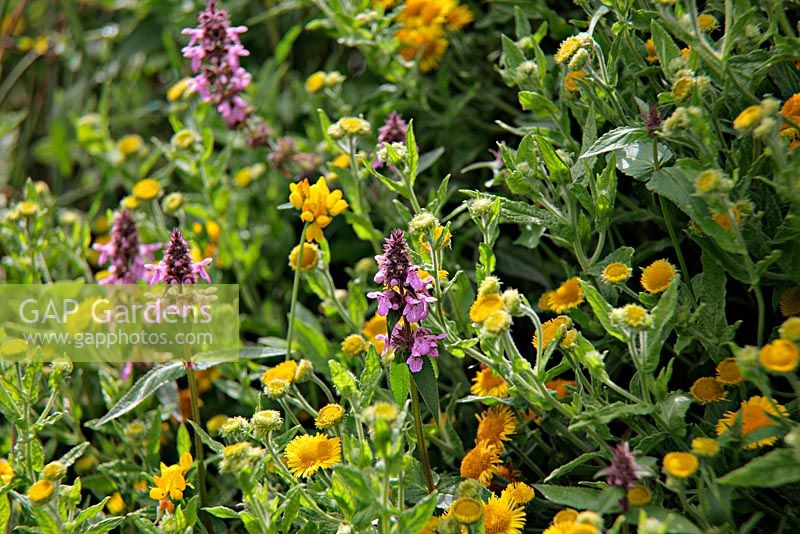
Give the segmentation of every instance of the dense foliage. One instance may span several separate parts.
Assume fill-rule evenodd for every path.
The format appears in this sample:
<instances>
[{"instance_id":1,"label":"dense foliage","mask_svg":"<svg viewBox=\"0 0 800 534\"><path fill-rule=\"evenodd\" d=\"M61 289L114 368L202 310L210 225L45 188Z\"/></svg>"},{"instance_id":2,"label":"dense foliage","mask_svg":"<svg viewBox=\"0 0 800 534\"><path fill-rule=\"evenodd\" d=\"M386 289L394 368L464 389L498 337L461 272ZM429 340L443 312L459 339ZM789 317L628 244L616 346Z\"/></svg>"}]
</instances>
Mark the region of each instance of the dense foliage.
<instances>
[{"instance_id":1,"label":"dense foliage","mask_svg":"<svg viewBox=\"0 0 800 534\"><path fill-rule=\"evenodd\" d=\"M800 9L790 1L605 0L489 2L446 0L74 1L0 1L0 243L3 281L10 284L101 283L239 284L241 359L234 363L81 364L24 343L8 324L0 328L0 528L29 532L484 532L488 534L640 532L784 532L800 523L800 149Z\"/></svg>"}]
</instances>

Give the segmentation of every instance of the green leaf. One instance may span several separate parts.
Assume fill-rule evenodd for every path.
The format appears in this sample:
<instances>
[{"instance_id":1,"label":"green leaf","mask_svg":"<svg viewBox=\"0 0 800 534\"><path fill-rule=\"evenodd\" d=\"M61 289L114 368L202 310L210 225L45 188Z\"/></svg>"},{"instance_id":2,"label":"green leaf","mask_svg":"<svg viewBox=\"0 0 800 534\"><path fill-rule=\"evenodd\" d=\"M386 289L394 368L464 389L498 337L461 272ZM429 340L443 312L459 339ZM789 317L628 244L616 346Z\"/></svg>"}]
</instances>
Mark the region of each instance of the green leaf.
<instances>
[{"instance_id":1,"label":"green leaf","mask_svg":"<svg viewBox=\"0 0 800 534\"><path fill-rule=\"evenodd\" d=\"M571 507L580 510L596 510L600 508L601 502L601 491L592 489L573 487L558 486L538 484L533 486L545 499L555 504Z\"/></svg>"},{"instance_id":2,"label":"green leaf","mask_svg":"<svg viewBox=\"0 0 800 534\"><path fill-rule=\"evenodd\" d=\"M519 102L523 110L531 111L537 119L543 119L549 116L554 117L558 115L558 110L550 98L544 96L538 93L530 91L521 91L518 95Z\"/></svg>"},{"instance_id":3,"label":"green leaf","mask_svg":"<svg viewBox=\"0 0 800 534\"><path fill-rule=\"evenodd\" d=\"M777 487L800 481L800 463L793 449L777 449L754 459L744 466L729 473L718 479L719 484L742 487Z\"/></svg>"},{"instance_id":4,"label":"green leaf","mask_svg":"<svg viewBox=\"0 0 800 534\"><path fill-rule=\"evenodd\" d=\"M22 409L14 399L19 396L14 394L16 391L15 387L2 376L0 376L0 410L8 419L11 423L21 420L23 417L23 413Z\"/></svg>"},{"instance_id":5,"label":"green leaf","mask_svg":"<svg viewBox=\"0 0 800 534\"><path fill-rule=\"evenodd\" d=\"M239 519L239 513L232 509L224 506L216 506L214 507L205 507L201 509L215 517L223 519Z\"/></svg>"},{"instance_id":6,"label":"green leaf","mask_svg":"<svg viewBox=\"0 0 800 534\"><path fill-rule=\"evenodd\" d=\"M582 454L569 462L553 470L544 480L544 482L549 482L554 479L567 474L571 472L578 467L594 459L604 457L600 452L588 452Z\"/></svg>"},{"instance_id":7,"label":"green leaf","mask_svg":"<svg viewBox=\"0 0 800 534\"><path fill-rule=\"evenodd\" d=\"M360 401L360 406L368 406L371 402L376 388L379 382L381 374L381 362L374 345L370 344L368 350L365 360L365 366L359 379Z\"/></svg>"},{"instance_id":8,"label":"green leaf","mask_svg":"<svg viewBox=\"0 0 800 534\"><path fill-rule=\"evenodd\" d=\"M403 406L408 397L410 385L410 372L407 365L403 362L392 362L390 365L389 379L391 391L395 401L399 406Z\"/></svg>"},{"instance_id":9,"label":"green leaf","mask_svg":"<svg viewBox=\"0 0 800 534\"><path fill-rule=\"evenodd\" d=\"M657 369L664 344L672 329L670 323L676 309L678 297L679 278L675 277L670 286L662 295L657 306L653 309L651 314L653 321L652 327L646 334L646 347L642 355L642 367L641 371L647 373L653 373Z\"/></svg>"},{"instance_id":10,"label":"green leaf","mask_svg":"<svg viewBox=\"0 0 800 534\"><path fill-rule=\"evenodd\" d=\"M207 446L214 452L217 454L223 453L224 445L210 437L203 429L192 420L188 420L188 422L192 427L194 432L198 434L202 442Z\"/></svg>"},{"instance_id":11,"label":"green leaf","mask_svg":"<svg viewBox=\"0 0 800 534\"><path fill-rule=\"evenodd\" d=\"M400 532L420 532L434 512L437 500L437 494L433 493L426 496L415 504L413 508L406 510L400 515L397 530Z\"/></svg>"},{"instance_id":12,"label":"green leaf","mask_svg":"<svg viewBox=\"0 0 800 534\"><path fill-rule=\"evenodd\" d=\"M622 148L626 146L648 138L646 133L642 128L636 127L618 127L608 132L602 136L585 152L579 157L582 159L593 157L608 152Z\"/></svg>"},{"instance_id":13,"label":"green leaf","mask_svg":"<svg viewBox=\"0 0 800 534\"><path fill-rule=\"evenodd\" d=\"M684 437L687 431L686 427L685 416L692 403L692 399L681 392L673 392L668 398L659 403L659 411L662 418L670 432L674 435L680 437Z\"/></svg>"},{"instance_id":14,"label":"green leaf","mask_svg":"<svg viewBox=\"0 0 800 534\"><path fill-rule=\"evenodd\" d=\"M671 65L674 59L681 57L681 53L679 48L675 43L667 31L658 23L656 18L651 19L651 33L658 58L663 71L669 74L672 70Z\"/></svg>"},{"instance_id":15,"label":"green leaf","mask_svg":"<svg viewBox=\"0 0 800 534\"><path fill-rule=\"evenodd\" d=\"M410 374L414 383L422 397L425 404L436 420L440 410L439 401L438 382L434 372L433 364L430 357L423 357L423 368L418 372Z\"/></svg>"},{"instance_id":16,"label":"green leaf","mask_svg":"<svg viewBox=\"0 0 800 534\"><path fill-rule=\"evenodd\" d=\"M580 280L580 284L585 297L592 309L595 316L600 322L606 331L615 338L622 341L626 341L626 336L624 332L618 328L612 323L610 315L612 308L595 287L587 282Z\"/></svg>"},{"instance_id":17,"label":"green leaf","mask_svg":"<svg viewBox=\"0 0 800 534\"><path fill-rule=\"evenodd\" d=\"M356 380L352 373L343 366L338 361L331 359L328 363L331 373L331 378L340 396L344 398L348 398L354 395L357 390Z\"/></svg>"},{"instance_id":18,"label":"green leaf","mask_svg":"<svg viewBox=\"0 0 800 534\"><path fill-rule=\"evenodd\" d=\"M406 159L407 171L410 185L412 188L417 177L419 158L418 151L413 128L413 119L409 121L409 122L406 134L406 147L407 155Z\"/></svg>"},{"instance_id":19,"label":"green leaf","mask_svg":"<svg viewBox=\"0 0 800 534\"><path fill-rule=\"evenodd\" d=\"M119 400L109 411L106 415L98 420L87 422L86 426L96 429L121 416L133 410L165 384L172 382L185 375L186 369L183 362L173 362L152 369L139 379Z\"/></svg>"},{"instance_id":20,"label":"green leaf","mask_svg":"<svg viewBox=\"0 0 800 534\"><path fill-rule=\"evenodd\" d=\"M503 54L503 59L505 67L509 70L513 71L517 69L526 59L514 41L504 35L501 35L501 39Z\"/></svg>"},{"instance_id":21,"label":"green leaf","mask_svg":"<svg viewBox=\"0 0 800 534\"><path fill-rule=\"evenodd\" d=\"M613 420L627 416L636 415L644 415L649 414L655 411L655 406L639 404L629 404L622 402L615 402L596 409L587 409L582 412L576 421L569 426L569 430L575 430L588 425L605 424Z\"/></svg>"},{"instance_id":22,"label":"green leaf","mask_svg":"<svg viewBox=\"0 0 800 534\"><path fill-rule=\"evenodd\" d=\"M103 508L110 499L110 496L106 496L103 500L95 504L84 509L79 513L74 521L74 523L76 526L81 524L86 521L93 518L102 511Z\"/></svg>"},{"instance_id":23,"label":"green leaf","mask_svg":"<svg viewBox=\"0 0 800 534\"><path fill-rule=\"evenodd\" d=\"M73 447L58 460L62 463L68 468L79 458L83 455L84 451L90 446L90 442L85 442Z\"/></svg>"},{"instance_id":24,"label":"green leaf","mask_svg":"<svg viewBox=\"0 0 800 534\"><path fill-rule=\"evenodd\" d=\"M188 431L185 424L181 424L178 429L177 436L177 451L179 456L186 452L191 452L191 439Z\"/></svg>"},{"instance_id":25,"label":"green leaf","mask_svg":"<svg viewBox=\"0 0 800 534\"><path fill-rule=\"evenodd\" d=\"M97 522L88 527L84 532L84 534L105 534L118 527L125 519L125 517L110 517Z\"/></svg>"},{"instance_id":26,"label":"green leaf","mask_svg":"<svg viewBox=\"0 0 800 534\"><path fill-rule=\"evenodd\" d=\"M554 148L551 143L541 136L537 136L536 139L542 159L546 166L551 180L556 182L563 183L569 181L570 177L570 172L567 166L556 153Z\"/></svg>"},{"instance_id":27,"label":"green leaf","mask_svg":"<svg viewBox=\"0 0 800 534\"><path fill-rule=\"evenodd\" d=\"M694 195L694 176L697 171L691 168L688 164L679 161L678 165L656 171L646 185L648 189L671 200L679 209L685 213L709 236L723 249L734 254L742 254L746 252L734 237L733 233L725 229L715 222L705 202Z\"/></svg>"}]
</instances>

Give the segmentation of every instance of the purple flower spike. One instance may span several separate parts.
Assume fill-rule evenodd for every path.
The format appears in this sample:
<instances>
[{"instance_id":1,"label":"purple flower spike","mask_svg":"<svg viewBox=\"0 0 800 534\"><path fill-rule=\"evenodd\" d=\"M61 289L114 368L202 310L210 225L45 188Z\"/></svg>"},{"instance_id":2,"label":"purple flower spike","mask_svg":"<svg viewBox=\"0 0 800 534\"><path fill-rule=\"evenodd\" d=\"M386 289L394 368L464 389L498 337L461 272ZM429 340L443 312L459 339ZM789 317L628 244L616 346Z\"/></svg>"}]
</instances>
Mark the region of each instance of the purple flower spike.
<instances>
[{"instance_id":1,"label":"purple flower spike","mask_svg":"<svg viewBox=\"0 0 800 534\"><path fill-rule=\"evenodd\" d=\"M640 465L636 460L635 454L630 449L628 442L624 442L612 450L612 458L610 466L598 472L595 476L597 478L605 476L606 480L609 485L629 489L635 486L637 481L652 474L648 469Z\"/></svg>"},{"instance_id":2,"label":"purple flower spike","mask_svg":"<svg viewBox=\"0 0 800 534\"><path fill-rule=\"evenodd\" d=\"M211 280L205 268L213 261L210 257L198 262L193 262L189 253L189 248L179 229L175 228L172 233L163 258L158 264L145 266L151 272L147 283L154 284L160 283L171 284L196 284L199 276L211 284Z\"/></svg>"},{"instance_id":3,"label":"purple flower spike","mask_svg":"<svg viewBox=\"0 0 800 534\"><path fill-rule=\"evenodd\" d=\"M245 121L250 113L248 105L240 95L252 81L252 76L240 64L240 57L250 55L240 42L240 35L248 30L246 26L232 27L226 10L217 10L217 1L210 0L205 10L198 15L198 27L183 29L182 34L190 36L189 43L182 50L183 56L191 61L191 70L197 74L193 79L192 89L199 93L202 99L214 105L231 128L237 127Z\"/></svg>"},{"instance_id":4,"label":"purple flower spike","mask_svg":"<svg viewBox=\"0 0 800 534\"><path fill-rule=\"evenodd\" d=\"M161 243L149 244L140 244L138 231L135 223L129 211L124 209L115 216L111 232L111 240L105 244L93 244L92 249L99 251L98 264L104 264L109 263L108 271L109 275L98 282L101 284L134 284L143 279L145 275L145 261L153 261L153 252L161 247Z\"/></svg>"},{"instance_id":5,"label":"purple flower spike","mask_svg":"<svg viewBox=\"0 0 800 534\"><path fill-rule=\"evenodd\" d=\"M394 111L392 111L385 121L384 125L378 129L378 146L382 146L385 143L389 143L400 142L405 143L408 125L398 113Z\"/></svg>"},{"instance_id":6,"label":"purple flower spike","mask_svg":"<svg viewBox=\"0 0 800 534\"><path fill-rule=\"evenodd\" d=\"M418 325L428 317L430 304L437 300L428 293L426 283L431 278L421 279L419 275L419 268L412 264L403 230L394 230L384 244L383 255L375 256L380 268L374 279L376 283L384 284L383 290L370 292L367 296L378 301L378 315L386 316L393 314L391 321L396 321L390 334L376 337L385 342L384 351L394 350L404 355L408 354L406 362L412 372L420 372L423 366L423 356L438 357L437 341L446 337L445 334L434 335L426 328Z\"/></svg>"}]
</instances>

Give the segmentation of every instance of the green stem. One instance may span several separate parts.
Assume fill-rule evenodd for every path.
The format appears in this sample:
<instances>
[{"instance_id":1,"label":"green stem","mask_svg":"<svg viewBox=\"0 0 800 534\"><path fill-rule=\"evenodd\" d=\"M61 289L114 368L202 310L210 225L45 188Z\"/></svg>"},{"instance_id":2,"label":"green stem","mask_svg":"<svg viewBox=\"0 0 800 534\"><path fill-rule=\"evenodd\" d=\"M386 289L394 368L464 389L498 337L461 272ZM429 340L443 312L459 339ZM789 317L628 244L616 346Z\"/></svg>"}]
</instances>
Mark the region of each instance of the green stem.
<instances>
[{"instance_id":1,"label":"green stem","mask_svg":"<svg viewBox=\"0 0 800 534\"><path fill-rule=\"evenodd\" d=\"M286 359L291 359L293 330L295 314L300 282L303 250L305 242L305 236L309 223L305 223L301 232L300 238L294 278L291 297L289 318L286 341Z\"/></svg>"},{"instance_id":2,"label":"green stem","mask_svg":"<svg viewBox=\"0 0 800 534\"><path fill-rule=\"evenodd\" d=\"M684 256L677 237L672 221L672 207L667 202L663 196L659 195L659 201L666 226L680 265L693 306L696 306L696 300L691 279Z\"/></svg>"},{"instance_id":3,"label":"green stem","mask_svg":"<svg viewBox=\"0 0 800 534\"><path fill-rule=\"evenodd\" d=\"M423 474L429 494L435 490L432 474L430 461L428 455L421 416L420 403L416 384L412 381L410 388L410 392L412 403L415 427L416 432L420 458L423 468Z\"/></svg>"},{"instance_id":4,"label":"green stem","mask_svg":"<svg viewBox=\"0 0 800 534\"><path fill-rule=\"evenodd\" d=\"M198 479L200 502L201 508L207 506L207 500L205 478L205 470L203 444L198 431L194 429L194 442L198 468ZM196 377L194 368L192 362L187 360L185 364L187 368L187 374L190 391L190 399L192 419L197 426L201 428L201 422L199 408L199 397Z\"/></svg>"}]
</instances>

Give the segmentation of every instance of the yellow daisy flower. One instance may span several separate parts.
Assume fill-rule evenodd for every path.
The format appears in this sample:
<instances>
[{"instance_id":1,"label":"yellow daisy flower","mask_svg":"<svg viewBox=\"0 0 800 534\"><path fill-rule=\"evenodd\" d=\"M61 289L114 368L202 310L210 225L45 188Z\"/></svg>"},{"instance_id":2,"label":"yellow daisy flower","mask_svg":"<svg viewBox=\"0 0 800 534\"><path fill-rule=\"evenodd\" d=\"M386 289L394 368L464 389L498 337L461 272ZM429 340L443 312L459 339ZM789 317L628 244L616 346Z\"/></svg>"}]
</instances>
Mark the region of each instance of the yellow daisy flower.
<instances>
[{"instance_id":1,"label":"yellow daisy flower","mask_svg":"<svg viewBox=\"0 0 800 534\"><path fill-rule=\"evenodd\" d=\"M472 524L478 522L483 515L483 503L475 499L468 497L462 497L453 502L450 508L450 512L457 521L462 524Z\"/></svg>"},{"instance_id":2,"label":"yellow daisy flower","mask_svg":"<svg viewBox=\"0 0 800 534\"><path fill-rule=\"evenodd\" d=\"M605 282L611 284L618 284L624 282L629 279L632 273L632 269L627 265L621 262L611 262L602 270L601 279Z\"/></svg>"},{"instance_id":3,"label":"yellow daisy flower","mask_svg":"<svg viewBox=\"0 0 800 534\"><path fill-rule=\"evenodd\" d=\"M469 478L476 480L484 486L488 486L493 476L497 471L501 463L499 447L488 442L484 441L477 444L475 448L466 453L462 460L460 467L460 473L462 477Z\"/></svg>"},{"instance_id":4,"label":"yellow daisy flower","mask_svg":"<svg viewBox=\"0 0 800 534\"><path fill-rule=\"evenodd\" d=\"M319 254L319 249L316 245L309 243L303 243L303 249L301 271L307 271L317 265ZM293 248L289 256L289 263L292 270L297 270L297 261L300 249L299 245Z\"/></svg>"},{"instance_id":5,"label":"yellow daisy flower","mask_svg":"<svg viewBox=\"0 0 800 534\"><path fill-rule=\"evenodd\" d=\"M524 528L525 524L525 515L523 507L513 500L509 498L497 497L493 495L489 498L484 507L484 530L485 534L520 534Z\"/></svg>"},{"instance_id":6,"label":"yellow daisy flower","mask_svg":"<svg viewBox=\"0 0 800 534\"><path fill-rule=\"evenodd\" d=\"M367 342L373 345L379 354L383 351L385 344L383 340L377 338L378 335L387 335L387 325L386 318L379 315L375 315L365 323L362 329L362 333L366 339Z\"/></svg>"},{"instance_id":7,"label":"yellow daisy flower","mask_svg":"<svg viewBox=\"0 0 800 534\"><path fill-rule=\"evenodd\" d=\"M14 477L15 473L10 463L5 459L0 459L0 482L4 485L8 484Z\"/></svg>"},{"instance_id":8,"label":"yellow daisy flower","mask_svg":"<svg viewBox=\"0 0 800 534\"><path fill-rule=\"evenodd\" d=\"M589 74L583 70L575 70L577 71L572 71L567 74L564 79L564 86L569 92L576 93L580 91L580 87L576 82L576 80L581 79L587 76Z\"/></svg>"},{"instance_id":9,"label":"yellow daisy flower","mask_svg":"<svg viewBox=\"0 0 800 534\"><path fill-rule=\"evenodd\" d=\"M628 489L626 495L629 503L634 506L643 506L649 504L652 499L652 494L644 485L637 485L632 488Z\"/></svg>"},{"instance_id":10,"label":"yellow daisy flower","mask_svg":"<svg viewBox=\"0 0 800 534\"><path fill-rule=\"evenodd\" d=\"M335 404L328 404L319 410L315 422L316 428L323 429L331 427L339 423L344 418L345 410L341 405L333 403Z\"/></svg>"},{"instance_id":11,"label":"yellow daisy flower","mask_svg":"<svg viewBox=\"0 0 800 534\"><path fill-rule=\"evenodd\" d=\"M716 367L716 377L718 382L727 385L735 385L744 381L744 377L741 374L739 366L734 358L728 358L718 363Z\"/></svg>"},{"instance_id":12,"label":"yellow daisy flower","mask_svg":"<svg viewBox=\"0 0 800 534\"><path fill-rule=\"evenodd\" d=\"M326 75L324 71L317 71L308 77L305 82L305 86L306 90L310 93L314 93L318 92L324 88Z\"/></svg>"},{"instance_id":13,"label":"yellow daisy flower","mask_svg":"<svg viewBox=\"0 0 800 534\"><path fill-rule=\"evenodd\" d=\"M553 340L555 340L560 328L564 327L564 331L571 326L572 322L570 318L566 316L559 316L542 323L542 341L541 345L543 351L547 348ZM537 352L539 347L538 338L538 332L535 332L533 338L532 343Z\"/></svg>"},{"instance_id":14,"label":"yellow daisy flower","mask_svg":"<svg viewBox=\"0 0 800 534\"><path fill-rule=\"evenodd\" d=\"M669 286L676 274L675 268L666 259L660 259L653 262L643 270L640 281L642 286L648 293L655 294L665 291Z\"/></svg>"},{"instance_id":15,"label":"yellow daisy flower","mask_svg":"<svg viewBox=\"0 0 800 534\"><path fill-rule=\"evenodd\" d=\"M645 58L647 62L651 64L659 60L657 54L655 47L654 41L652 38L648 38L645 44L648 55Z\"/></svg>"},{"instance_id":16,"label":"yellow daisy flower","mask_svg":"<svg viewBox=\"0 0 800 534\"><path fill-rule=\"evenodd\" d=\"M507 406L503 405L495 405L476 416L479 421L478 427L476 433L476 443L484 441L503 448L502 441L509 441L511 435L515 433L517 426L517 418Z\"/></svg>"},{"instance_id":17,"label":"yellow daisy flower","mask_svg":"<svg viewBox=\"0 0 800 534\"><path fill-rule=\"evenodd\" d=\"M754 396L741 403L739 410L726 412L724 416L717 421L716 430L718 436L722 436L732 429L736 429L738 425L737 421L741 421L741 437L745 438L756 431L769 427L778 427L778 422L772 418L788 417L788 410L770 398L759 396ZM744 449L753 449L774 444L779 437L773 435L744 445Z\"/></svg>"},{"instance_id":18,"label":"yellow daisy flower","mask_svg":"<svg viewBox=\"0 0 800 534\"><path fill-rule=\"evenodd\" d=\"M726 398L726 393L721 383L716 378L710 377L703 377L696 380L690 389L691 394L699 403L703 405L723 400Z\"/></svg>"},{"instance_id":19,"label":"yellow daisy flower","mask_svg":"<svg viewBox=\"0 0 800 534\"><path fill-rule=\"evenodd\" d=\"M695 454L699 456L712 457L718 453L719 449L719 443L714 439L703 437L693 438L691 443L692 451Z\"/></svg>"},{"instance_id":20,"label":"yellow daisy flower","mask_svg":"<svg viewBox=\"0 0 800 534\"><path fill-rule=\"evenodd\" d=\"M578 277L572 277L566 281L558 288L550 294L548 303L551 310L557 313L562 313L567 310L577 307L584 301L584 296L581 289Z\"/></svg>"},{"instance_id":21,"label":"yellow daisy flower","mask_svg":"<svg viewBox=\"0 0 800 534\"><path fill-rule=\"evenodd\" d=\"M136 199L145 201L155 199L161 192L161 185L154 179L148 178L140 181L135 184L132 190L133 195Z\"/></svg>"},{"instance_id":22,"label":"yellow daisy flower","mask_svg":"<svg viewBox=\"0 0 800 534\"><path fill-rule=\"evenodd\" d=\"M750 129L760 122L763 117L763 111L761 105L758 104L752 105L744 109L735 119L733 123L734 128L741 132Z\"/></svg>"},{"instance_id":23,"label":"yellow daisy flower","mask_svg":"<svg viewBox=\"0 0 800 534\"><path fill-rule=\"evenodd\" d=\"M800 351L794 342L781 339L777 339L761 348L759 354L759 361L768 371L776 373L788 373L794 371L800 362Z\"/></svg>"},{"instance_id":24,"label":"yellow daisy flower","mask_svg":"<svg viewBox=\"0 0 800 534\"><path fill-rule=\"evenodd\" d=\"M40 480L29 487L27 494L30 501L35 504L46 502L51 498L55 490L55 486L53 482L49 480Z\"/></svg>"},{"instance_id":25,"label":"yellow daisy flower","mask_svg":"<svg viewBox=\"0 0 800 534\"><path fill-rule=\"evenodd\" d=\"M512 482L502 492L501 496L512 500L520 504L526 504L535 498L535 492L532 487L522 482Z\"/></svg>"},{"instance_id":26,"label":"yellow daisy flower","mask_svg":"<svg viewBox=\"0 0 800 534\"><path fill-rule=\"evenodd\" d=\"M329 438L323 434L317 434L313 436L304 434L296 437L287 444L285 451L286 463L291 473L296 477L308 478L320 469L327 469L340 462L342 458L341 451L341 441L339 437Z\"/></svg>"},{"instance_id":27,"label":"yellow daisy flower","mask_svg":"<svg viewBox=\"0 0 800 534\"><path fill-rule=\"evenodd\" d=\"M477 373L473 379L473 384L470 389L471 393L476 396L488 396L502 398L508 397L509 387L506 381L501 377L494 374L488 367L484 367Z\"/></svg>"},{"instance_id":28,"label":"yellow daisy flower","mask_svg":"<svg viewBox=\"0 0 800 534\"><path fill-rule=\"evenodd\" d=\"M478 296L470 308L469 314L472 321L476 323L482 323L490 315L494 312L504 308L502 297L499 293L490 293Z\"/></svg>"},{"instance_id":29,"label":"yellow daisy flower","mask_svg":"<svg viewBox=\"0 0 800 534\"><path fill-rule=\"evenodd\" d=\"M262 374L261 379L262 383L266 385L277 379L284 380L291 383L294 379L297 367L296 361L292 360L286 360L273 367L268 369Z\"/></svg>"},{"instance_id":30,"label":"yellow daisy flower","mask_svg":"<svg viewBox=\"0 0 800 534\"><path fill-rule=\"evenodd\" d=\"M694 454L687 452L670 452L665 455L662 462L665 471L671 476L678 478L687 478L693 474L697 470L698 464L698 459Z\"/></svg>"}]
</instances>

